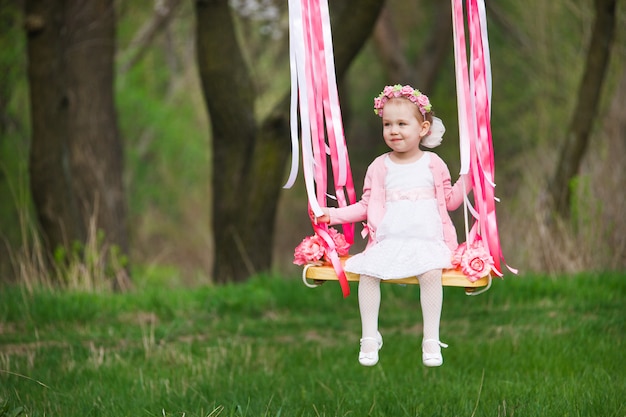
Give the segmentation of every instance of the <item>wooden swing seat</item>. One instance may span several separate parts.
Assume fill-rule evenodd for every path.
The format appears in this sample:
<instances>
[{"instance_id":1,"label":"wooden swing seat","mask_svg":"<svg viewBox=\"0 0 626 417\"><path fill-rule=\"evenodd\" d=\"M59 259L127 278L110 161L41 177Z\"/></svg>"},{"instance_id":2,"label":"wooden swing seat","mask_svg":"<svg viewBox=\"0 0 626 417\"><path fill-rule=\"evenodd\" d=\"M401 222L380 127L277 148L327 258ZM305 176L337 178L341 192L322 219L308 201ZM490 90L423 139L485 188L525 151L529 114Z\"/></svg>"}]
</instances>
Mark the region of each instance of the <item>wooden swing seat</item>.
<instances>
[{"instance_id":1,"label":"wooden swing seat","mask_svg":"<svg viewBox=\"0 0 626 417\"><path fill-rule=\"evenodd\" d=\"M444 269L442 277L442 282L444 286L460 287L465 288L466 293L470 293L481 287L489 287L491 284L491 274L488 274L474 282L470 282L462 271L455 269ZM303 280L313 280L313 286L318 286L327 281L338 281L338 278L332 265L306 265L303 272ZM416 276L391 280L382 280L386 283L397 284L420 284ZM359 282L359 275L350 272L346 272L346 277L349 282ZM342 266L347 258L341 258Z\"/></svg>"}]
</instances>

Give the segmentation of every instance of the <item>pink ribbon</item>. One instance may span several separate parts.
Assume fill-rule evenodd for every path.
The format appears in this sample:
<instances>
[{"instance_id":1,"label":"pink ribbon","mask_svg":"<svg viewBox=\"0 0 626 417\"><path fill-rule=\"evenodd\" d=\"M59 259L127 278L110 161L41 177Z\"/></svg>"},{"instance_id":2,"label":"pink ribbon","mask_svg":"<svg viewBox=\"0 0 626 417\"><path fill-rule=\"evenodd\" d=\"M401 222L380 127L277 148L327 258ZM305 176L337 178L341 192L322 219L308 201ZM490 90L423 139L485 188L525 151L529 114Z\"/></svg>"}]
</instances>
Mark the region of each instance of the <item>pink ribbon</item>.
<instances>
[{"instance_id":1,"label":"pink ribbon","mask_svg":"<svg viewBox=\"0 0 626 417\"><path fill-rule=\"evenodd\" d=\"M468 245L475 242L482 245L494 259L494 272L502 277L501 263L504 259L499 238L495 206L496 198L494 192L495 167L490 123L491 101L491 74L484 0L467 0L467 12L470 58L471 65L467 66L466 45L462 0L452 0L455 63L461 155L461 174L469 174L473 185L474 205L470 210L476 219L470 231L466 230L466 240ZM518 272L507 265L512 272Z\"/></svg>"},{"instance_id":2,"label":"pink ribbon","mask_svg":"<svg viewBox=\"0 0 626 417\"><path fill-rule=\"evenodd\" d=\"M346 276L328 231L328 226L317 224L313 219L323 214L322 207L327 206L327 197L336 199L340 207L355 203L356 198L345 140L337 90L329 13L327 0L289 0L290 31L291 103L292 160L289 178L285 187L290 188L295 181L298 165L297 151L298 141L297 125L299 104L300 116L303 171L314 231L325 243L327 253L340 282L344 297L350 294ZM354 239L354 224L343 224L342 229L347 242L352 245ZM333 177L333 194L327 192L328 158L330 160Z\"/></svg>"}]
</instances>

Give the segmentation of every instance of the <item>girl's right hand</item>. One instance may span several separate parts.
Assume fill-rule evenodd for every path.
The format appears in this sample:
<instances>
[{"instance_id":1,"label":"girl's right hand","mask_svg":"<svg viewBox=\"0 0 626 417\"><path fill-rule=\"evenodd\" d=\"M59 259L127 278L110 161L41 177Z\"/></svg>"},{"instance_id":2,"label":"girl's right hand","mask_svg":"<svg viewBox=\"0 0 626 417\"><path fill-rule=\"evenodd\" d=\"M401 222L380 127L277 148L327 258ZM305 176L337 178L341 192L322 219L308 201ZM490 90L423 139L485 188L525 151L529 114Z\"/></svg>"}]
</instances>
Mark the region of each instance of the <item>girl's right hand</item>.
<instances>
[{"instance_id":1,"label":"girl's right hand","mask_svg":"<svg viewBox=\"0 0 626 417\"><path fill-rule=\"evenodd\" d=\"M322 207L322 211L325 213L321 216L315 218L317 219L315 219L317 223L330 223L330 218L329 209L325 207Z\"/></svg>"}]
</instances>

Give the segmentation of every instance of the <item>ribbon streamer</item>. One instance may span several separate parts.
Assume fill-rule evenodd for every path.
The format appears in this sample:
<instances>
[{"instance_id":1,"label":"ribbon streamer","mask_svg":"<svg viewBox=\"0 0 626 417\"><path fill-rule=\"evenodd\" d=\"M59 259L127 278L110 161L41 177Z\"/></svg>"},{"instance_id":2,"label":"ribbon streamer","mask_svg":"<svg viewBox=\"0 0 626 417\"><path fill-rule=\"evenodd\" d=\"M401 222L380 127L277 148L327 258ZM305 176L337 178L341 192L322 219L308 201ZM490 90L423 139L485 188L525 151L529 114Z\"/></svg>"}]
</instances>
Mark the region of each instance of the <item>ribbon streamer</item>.
<instances>
[{"instance_id":1,"label":"ribbon streamer","mask_svg":"<svg viewBox=\"0 0 626 417\"><path fill-rule=\"evenodd\" d=\"M336 200L340 207L355 203L356 198L344 134L336 81L329 10L327 0L289 0L290 54L291 88L290 121L292 156L289 177L284 187L289 188L294 184L298 169L298 144L302 146L302 162L310 214L314 231L324 242L328 256L337 274L344 297L348 296L350 292L347 279L326 224L316 224L315 219L323 214L322 207L326 206L327 195ZM343 224L342 229L347 242L352 245L354 239L354 224ZM328 171L327 167L329 158L333 175L333 193L328 192ZM298 137L298 119L300 123L300 141Z\"/></svg>"},{"instance_id":2,"label":"ribbon streamer","mask_svg":"<svg viewBox=\"0 0 626 417\"><path fill-rule=\"evenodd\" d=\"M340 207L354 203L356 199L344 135L336 83L330 21L327 0L289 0L291 94L290 121L292 156L290 172L285 188L289 188L294 184L298 169L298 144L302 145L302 162L310 214L314 231L323 241L342 288L344 297L349 295L349 286L327 226L315 223L315 218L322 215L327 198L335 199ZM460 175L470 175L474 196L473 206L466 197L466 204L475 222L469 229L466 213L466 244L480 242L494 259L494 272L502 277L501 264L504 260L499 239L495 208L495 170L490 121L492 82L484 0L466 0L470 58L468 63L462 0L451 0L452 5L455 69L457 93L461 163ZM352 245L354 237L354 224L343 225L344 234L348 243ZM330 158L334 190L328 192L327 164ZM300 141L298 137L298 119L300 123ZM513 273L518 272L506 265Z\"/></svg>"},{"instance_id":3,"label":"ribbon streamer","mask_svg":"<svg viewBox=\"0 0 626 417\"><path fill-rule=\"evenodd\" d=\"M486 17L484 0L466 0L469 39L470 65L468 63L466 52L467 47L463 17L463 0L452 0L452 5L455 69L457 93L461 163L461 174L469 174L473 185L474 201L473 208L466 197L466 206L470 206L475 222L469 231L466 218L466 241L468 245L478 240L494 259L494 272L502 277L501 261L504 261L499 238L495 207L495 170L490 118L491 114L491 102L492 82L490 58L487 34ZM507 265L514 274L518 272Z\"/></svg>"}]
</instances>

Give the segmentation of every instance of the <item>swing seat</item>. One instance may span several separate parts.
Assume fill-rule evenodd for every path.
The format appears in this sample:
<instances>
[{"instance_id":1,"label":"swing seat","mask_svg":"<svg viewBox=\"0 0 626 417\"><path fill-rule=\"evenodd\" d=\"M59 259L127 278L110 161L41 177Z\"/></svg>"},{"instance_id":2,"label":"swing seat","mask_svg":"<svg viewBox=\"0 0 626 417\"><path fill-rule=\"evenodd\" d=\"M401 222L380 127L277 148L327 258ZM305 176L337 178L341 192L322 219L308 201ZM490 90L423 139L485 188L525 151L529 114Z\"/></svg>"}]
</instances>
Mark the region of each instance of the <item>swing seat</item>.
<instances>
[{"instance_id":1,"label":"swing seat","mask_svg":"<svg viewBox=\"0 0 626 417\"><path fill-rule=\"evenodd\" d=\"M478 293L484 292L491 286L492 278L490 273L473 282L467 279L466 275L461 271L457 269L443 269L442 282L444 286L460 287L465 288L465 292L469 295L475 293L478 288L487 287ZM315 287L321 285L327 281L339 281L334 268L329 263L322 265L305 265L302 277L305 284L310 287ZM391 280L382 280L386 283L397 284L420 284L416 276ZM359 282L359 275L345 271L346 277L349 282ZM342 266L347 258L341 258ZM313 284L309 284L308 280L312 280Z\"/></svg>"}]
</instances>

